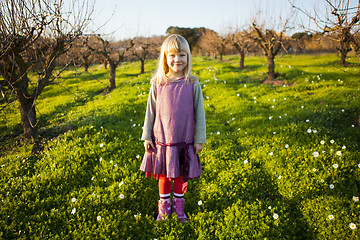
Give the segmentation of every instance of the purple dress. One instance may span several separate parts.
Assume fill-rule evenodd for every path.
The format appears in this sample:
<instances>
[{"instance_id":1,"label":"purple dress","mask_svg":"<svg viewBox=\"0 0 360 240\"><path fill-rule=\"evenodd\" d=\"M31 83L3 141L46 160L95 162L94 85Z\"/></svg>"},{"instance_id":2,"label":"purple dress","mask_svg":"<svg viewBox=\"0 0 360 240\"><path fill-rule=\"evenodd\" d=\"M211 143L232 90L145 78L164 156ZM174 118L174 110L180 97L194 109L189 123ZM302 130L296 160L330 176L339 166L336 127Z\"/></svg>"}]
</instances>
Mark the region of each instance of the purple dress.
<instances>
[{"instance_id":1,"label":"purple dress","mask_svg":"<svg viewBox=\"0 0 360 240\"><path fill-rule=\"evenodd\" d=\"M153 153L149 153L145 152L140 169L145 172L147 177L154 176L157 180L160 175L164 175L168 178L173 179L182 175L185 181L187 179L198 178L201 174L201 166L199 158L194 152L193 143L194 145L194 124L195 120L194 115L194 83L186 84L185 80L180 81L170 82L165 85L156 85L156 107L155 118L152 135L156 148Z\"/></svg>"}]
</instances>

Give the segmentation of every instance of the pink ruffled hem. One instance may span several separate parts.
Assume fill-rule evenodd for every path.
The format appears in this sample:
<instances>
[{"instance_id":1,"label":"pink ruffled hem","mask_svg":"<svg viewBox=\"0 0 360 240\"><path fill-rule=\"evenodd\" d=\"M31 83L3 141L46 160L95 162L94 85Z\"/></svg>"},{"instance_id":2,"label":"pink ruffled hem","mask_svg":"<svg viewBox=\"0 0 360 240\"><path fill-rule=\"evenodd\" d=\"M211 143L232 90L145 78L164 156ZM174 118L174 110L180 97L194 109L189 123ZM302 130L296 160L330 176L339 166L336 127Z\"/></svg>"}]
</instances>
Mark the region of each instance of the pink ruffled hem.
<instances>
[{"instance_id":1,"label":"pink ruffled hem","mask_svg":"<svg viewBox=\"0 0 360 240\"><path fill-rule=\"evenodd\" d=\"M164 175L170 179L174 179L183 175L182 168L184 167L180 164L180 160L179 158L181 150L181 147L174 147L162 146L156 145L155 153L149 153L145 152L141 166L140 170L144 171L147 177L153 177L158 180L157 175ZM202 173L201 168L201 164L198 155L195 155L193 147L191 146L188 151L189 157L189 168L188 179L199 178Z\"/></svg>"}]
</instances>

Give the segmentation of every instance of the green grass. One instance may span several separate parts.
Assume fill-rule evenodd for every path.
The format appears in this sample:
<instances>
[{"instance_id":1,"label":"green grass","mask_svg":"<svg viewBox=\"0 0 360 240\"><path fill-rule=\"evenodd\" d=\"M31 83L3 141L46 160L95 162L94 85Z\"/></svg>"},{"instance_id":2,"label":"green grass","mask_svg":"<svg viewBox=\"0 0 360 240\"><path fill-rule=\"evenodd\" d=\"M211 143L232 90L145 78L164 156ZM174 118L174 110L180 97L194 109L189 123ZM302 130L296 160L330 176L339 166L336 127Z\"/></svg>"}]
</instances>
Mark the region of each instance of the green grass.
<instances>
[{"instance_id":1,"label":"green grass","mask_svg":"<svg viewBox=\"0 0 360 240\"><path fill-rule=\"evenodd\" d=\"M156 66L156 60L146 63L146 74L139 75L139 63L125 63L117 70L117 88L107 95L100 94L107 85L108 71L101 66L92 66L89 70L93 76L78 69L78 80L74 69L65 72L59 80L60 84L47 87L36 103L43 149L37 155L31 154L32 144L22 140L17 103L13 103L6 111L7 121L0 119L1 154L0 159L0 239L76 239L80 238L99 239L346 239L359 239L360 215L360 203L352 199L360 196L360 130L359 126L360 98L359 66L353 56L347 60L352 64L346 68L338 66L336 55L303 55L276 57L276 70L285 82L284 86L261 85L266 75L266 60L263 56L247 57L245 70L237 71L239 56L226 56L223 62L203 57L194 57L193 73L200 78L205 102L208 142L200 156L203 168L203 176L191 182L186 197L186 211L190 219L190 224L179 224L174 216L166 222L156 222L158 193L156 180L146 178L139 169L144 149L140 140L151 76ZM352 222L358 227L354 230L349 227Z\"/></svg>"}]
</instances>

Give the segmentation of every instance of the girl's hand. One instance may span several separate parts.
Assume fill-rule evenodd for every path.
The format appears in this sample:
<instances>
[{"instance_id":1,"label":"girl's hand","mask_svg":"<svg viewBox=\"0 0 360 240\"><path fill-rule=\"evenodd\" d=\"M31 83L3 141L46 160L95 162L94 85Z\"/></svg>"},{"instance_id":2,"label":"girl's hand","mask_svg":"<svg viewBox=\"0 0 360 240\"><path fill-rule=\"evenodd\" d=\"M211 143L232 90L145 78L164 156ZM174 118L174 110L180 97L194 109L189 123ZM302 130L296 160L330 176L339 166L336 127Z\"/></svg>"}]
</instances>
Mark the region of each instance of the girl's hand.
<instances>
[{"instance_id":1,"label":"girl's hand","mask_svg":"<svg viewBox=\"0 0 360 240\"><path fill-rule=\"evenodd\" d=\"M203 147L203 144L201 143L196 143L195 142L194 147L195 154L197 154L202 151Z\"/></svg>"},{"instance_id":2,"label":"girl's hand","mask_svg":"<svg viewBox=\"0 0 360 240\"><path fill-rule=\"evenodd\" d=\"M147 140L146 139L144 143L145 151L148 153L153 153L155 148L154 143L151 141Z\"/></svg>"}]
</instances>

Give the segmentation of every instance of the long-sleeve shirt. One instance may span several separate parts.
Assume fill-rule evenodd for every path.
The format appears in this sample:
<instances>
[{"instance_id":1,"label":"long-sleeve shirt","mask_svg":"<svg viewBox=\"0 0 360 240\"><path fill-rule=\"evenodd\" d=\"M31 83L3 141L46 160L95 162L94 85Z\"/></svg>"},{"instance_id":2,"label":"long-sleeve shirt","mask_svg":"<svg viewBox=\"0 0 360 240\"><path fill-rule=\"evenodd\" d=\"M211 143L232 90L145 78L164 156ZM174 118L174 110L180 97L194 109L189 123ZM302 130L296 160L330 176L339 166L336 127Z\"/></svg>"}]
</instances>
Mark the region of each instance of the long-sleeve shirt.
<instances>
[{"instance_id":1,"label":"long-sleeve shirt","mask_svg":"<svg viewBox=\"0 0 360 240\"><path fill-rule=\"evenodd\" d=\"M194 143L206 143L206 129L205 114L203 97L200 82L195 80L194 85L194 92L193 96L195 124ZM156 107L156 87L154 82L150 88L144 124L143 131L141 139L144 140L152 140L152 131L155 119Z\"/></svg>"}]
</instances>

